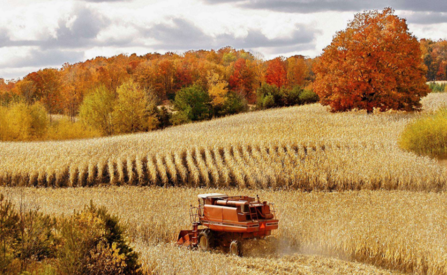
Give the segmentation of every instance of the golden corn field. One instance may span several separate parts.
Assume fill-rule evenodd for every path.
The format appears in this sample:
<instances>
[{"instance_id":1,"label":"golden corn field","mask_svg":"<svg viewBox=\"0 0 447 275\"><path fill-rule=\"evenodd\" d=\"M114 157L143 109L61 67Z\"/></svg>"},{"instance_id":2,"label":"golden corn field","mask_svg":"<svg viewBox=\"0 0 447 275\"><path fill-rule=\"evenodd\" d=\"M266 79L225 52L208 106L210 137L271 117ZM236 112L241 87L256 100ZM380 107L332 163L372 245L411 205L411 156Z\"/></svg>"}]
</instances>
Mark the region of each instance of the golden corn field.
<instances>
[{"instance_id":1,"label":"golden corn field","mask_svg":"<svg viewBox=\"0 0 447 275\"><path fill-rule=\"evenodd\" d=\"M447 194L403 191L384 191L310 192L290 191L247 190L197 189L178 187L169 188L155 187L115 187L111 188L70 188L66 189L4 188L0 191L18 203L22 197L27 207L39 207L43 212L56 215L69 214L75 209L79 210L91 200L100 205L104 205L127 225L131 239L140 253L145 268L156 274L241 274L251 272L255 274L344 274L389 274L392 270L422 274L447 274ZM272 239L254 244L248 255L240 258L217 252L205 253L178 248L173 245L180 230L190 228L188 209L190 204L196 204L199 193L225 192L232 195L241 194L258 195L264 200L275 203L280 226Z\"/></svg>"},{"instance_id":2,"label":"golden corn field","mask_svg":"<svg viewBox=\"0 0 447 275\"><path fill-rule=\"evenodd\" d=\"M447 169L436 160L402 151L397 144L399 136L405 125L420 114L393 112L371 115L362 112L330 113L322 105L312 105L249 113L147 133L86 140L50 142L0 143L0 192L18 204L22 201L27 208L39 208L42 212L57 216L70 214L92 201L119 216L126 226L131 242L140 255L144 270L149 274L398 274L403 273L426 274L447 274ZM234 257L220 251L209 253L177 248L174 244L181 229L190 229L188 206L197 203L197 194L213 192L250 195L275 203L280 226L271 239L244 243L244 258ZM425 112L431 112L447 103L447 94L430 94L423 102ZM39 187L78 187L74 188L32 188Z\"/></svg>"},{"instance_id":3,"label":"golden corn field","mask_svg":"<svg viewBox=\"0 0 447 275\"><path fill-rule=\"evenodd\" d=\"M388 113L369 116L362 112L331 114L322 105L313 105L247 113L210 121L169 128L165 130L147 133L74 141L14 143L6 142L0 143L0 186L52 186L57 187L107 185L170 186L215 187L265 188L290 188L304 190L357 190L361 189L418 190L445 190L446 174L436 161L404 152L397 147L397 139L406 124L414 115L403 113Z\"/></svg>"}]
</instances>

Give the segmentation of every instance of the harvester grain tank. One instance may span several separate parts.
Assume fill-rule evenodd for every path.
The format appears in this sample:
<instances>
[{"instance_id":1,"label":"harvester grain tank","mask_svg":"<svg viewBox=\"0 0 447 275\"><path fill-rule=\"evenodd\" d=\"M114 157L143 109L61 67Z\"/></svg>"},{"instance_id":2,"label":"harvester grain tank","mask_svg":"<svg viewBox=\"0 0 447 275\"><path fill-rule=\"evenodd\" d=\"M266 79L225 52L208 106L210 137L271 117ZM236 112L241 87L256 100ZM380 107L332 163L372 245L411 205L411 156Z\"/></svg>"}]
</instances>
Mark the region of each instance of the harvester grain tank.
<instances>
[{"instance_id":1,"label":"harvester grain tank","mask_svg":"<svg viewBox=\"0 0 447 275\"><path fill-rule=\"evenodd\" d=\"M246 196L230 196L223 194L214 193L197 195L199 203L197 207L191 206L190 211L190 215L192 226L192 230L182 230L179 235L177 243L178 245L201 249L203 251L208 251L215 247L220 246L229 248L231 254L242 256L242 250L241 245L244 240L257 238L262 239L270 235L273 230L278 229L278 219L275 218L275 213L272 203L260 202L259 197L255 198Z\"/></svg>"}]
</instances>

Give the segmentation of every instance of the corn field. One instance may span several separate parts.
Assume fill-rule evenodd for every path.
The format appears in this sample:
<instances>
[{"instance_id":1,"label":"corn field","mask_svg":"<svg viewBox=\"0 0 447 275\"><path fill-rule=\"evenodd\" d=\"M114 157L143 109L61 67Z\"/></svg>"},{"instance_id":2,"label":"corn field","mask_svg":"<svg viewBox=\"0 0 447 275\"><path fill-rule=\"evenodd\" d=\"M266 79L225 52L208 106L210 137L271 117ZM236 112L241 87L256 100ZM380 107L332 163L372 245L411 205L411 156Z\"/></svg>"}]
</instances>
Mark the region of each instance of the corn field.
<instances>
[{"instance_id":1,"label":"corn field","mask_svg":"<svg viewBox=\"0 0 447 275\"><path fill-rule=\"evenodd\" d=\"M367 115L363 112L331 114L323 106L314 105L248 113L210 121L174 127L161 131L139 134L75 141L13 143L9 142L0 143L0 186L74 187L104 185L168 186L262 188L312 190L375 190L379 189L396 190L415 190L440 191L446 188L446 173L437 161L404 152L398 148L397 141L399 134L414 114L392 113Z\"/></svg>"},{"instance_id":2,"label":"corn field","mask_svg":"<svg viewBox=\"0 0 447 275\"><path fill-rule=\"evenodd\" d=\"M37 188L0 188L0 192L5 194L17 203L22 199L27 207L37 207L45 213L53 215L68 215L92 201L97 204L105 206L126 224L130 238L141 257L145 269L151 274L346 274L389 274L395 271L419 274L447 274L447 198L447 194L439 193L399 191L388 191L302 192L294 190L280 191L237 189L232 188L228 190L175 187L170 188L156 187L126 187L101 188L63 188L59 189ZM204 253L175 247L173 243L181 229L190 229L188 205L197 204L197 194L214 192L224 192L230 195L245 194L253 196L257 194L264 200L275 203L280 226L271 239L246 244L244 258L233 257L218 250L211 253Z\"/></svg>"}]
</instances>

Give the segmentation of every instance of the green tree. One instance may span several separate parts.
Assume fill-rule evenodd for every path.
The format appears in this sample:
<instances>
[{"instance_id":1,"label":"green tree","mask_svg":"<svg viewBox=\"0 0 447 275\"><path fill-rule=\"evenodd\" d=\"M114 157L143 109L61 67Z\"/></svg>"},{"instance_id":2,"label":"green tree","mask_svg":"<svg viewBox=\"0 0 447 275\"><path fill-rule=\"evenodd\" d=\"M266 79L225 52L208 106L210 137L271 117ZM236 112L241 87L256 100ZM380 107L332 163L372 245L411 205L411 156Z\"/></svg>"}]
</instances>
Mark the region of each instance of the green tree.
<instances>
[{"instance_id":1,"label":"green tree","mask_svg":"<svg viewBox=\"0 0 447 275\"><path fill-rule=\"evenodd\" d=\"M284 106L284 102L285 98L284 94L284 90L282 90L276 86L265 83L265 84L258 88L257 93L257 107L261 109L265 109L270 108L277 106Z\"/></svg>"},{"instance_id":2,"label":"green tree","mask_svg":"<svg viewBox=\"0 0 447 275\"><path fill-rule=\"evenodd\" d=\"M132 133L140 131L152 130L157 127L158 123L157 115L155 111L156 107L156 97L149 93L147 93L139 88L138 84L130 80L130 81L123 83L117 90L118 97L115 104L113 114L115 122L115 129L117 133Z\"/></svg>"},{"instance_id":3,"label":"green tree","mask_svg":"<svg viewBox=\"0 0 447 275\"><path fill-rule=\"evenodd\" d=\"M224 101L221 107L214 111L218 114L216 115L222 116L236 114L247 110L248 108L247 102L245 98L241 95L235 92L229 91L225 96Z\"/></svg>"},{"instance_id":4,"label":"green tree","mask_svg":"<svg viewBox=\"0 0 447 275\"><path fill-rule=\"evenodd\" d=\"M174 107L177 112L173 116L172 120L174 124L180 124L177 122L181 121L183 122L204 120L210 118L212 112L211 101L210 97L206 91L198 85L194 85L186 88L181 89L175 96Z\"/></svg>"},{"instance_id":5,"label":"green tree","mask_svg":"<svg viewBox=\"0 0 447 275\"><path fill-rule=\"evenodd\" d=\"M114 130L113 119L113 109L115 98L114 94L108 90L105 86L101 86L96 88L93 92L85 97L83 102L80 108L80 113L79 115L82 122L86 125L100 131L105 135L109 135L113 134Z\"/></svg>"}]
</instances>

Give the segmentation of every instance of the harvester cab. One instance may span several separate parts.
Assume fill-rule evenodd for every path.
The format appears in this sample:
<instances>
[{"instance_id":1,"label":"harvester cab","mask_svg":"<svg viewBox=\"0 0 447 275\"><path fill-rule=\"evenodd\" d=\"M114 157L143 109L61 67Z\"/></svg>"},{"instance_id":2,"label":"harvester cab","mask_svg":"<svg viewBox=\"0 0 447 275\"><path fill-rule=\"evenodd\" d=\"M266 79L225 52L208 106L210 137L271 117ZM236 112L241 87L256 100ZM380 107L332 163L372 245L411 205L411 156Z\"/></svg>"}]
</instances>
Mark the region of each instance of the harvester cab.
<instances>
[{"instance_id":1,"label":"harvester cab","mask_svg":"<svg viewBox=\"0 0 447 275\"><path fill-rule=\"evenodd\" d=\"M245 196L230 196L223 194L213 193L198 195L198 207L191 206L190 211L190 217L192 225L192 230L182 230L179 235L177 244L181 246L187 246L193 248L198 248L204 251L208 251L217 246L228 247L231 254L242 256L242 251L241 244L245 239L264 238L270 235L272 230L278 229L278 221L275 217L275 211L272 203L262 202L257 198Z\"/></svg>"}]
</instances>

